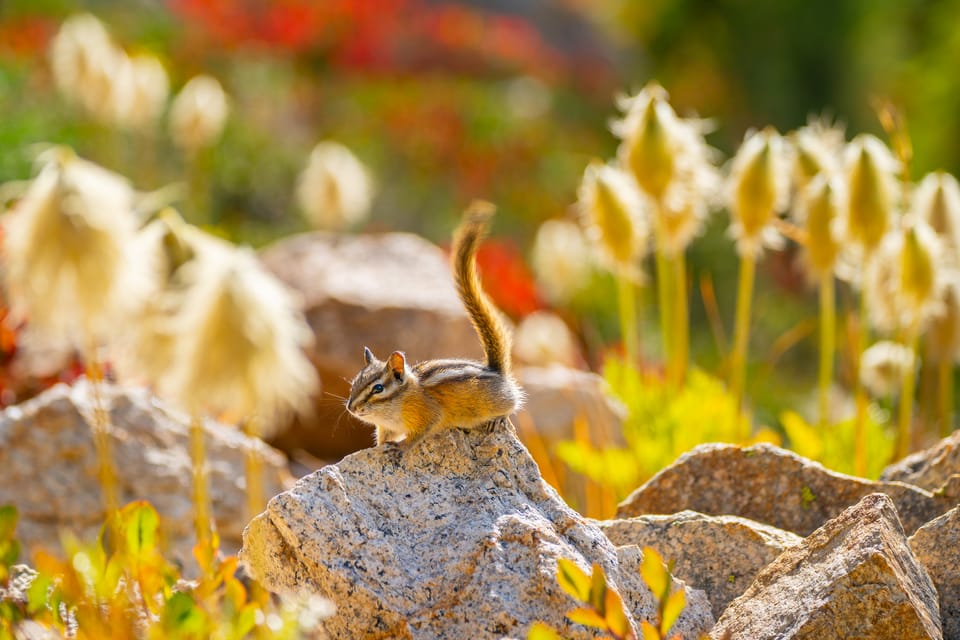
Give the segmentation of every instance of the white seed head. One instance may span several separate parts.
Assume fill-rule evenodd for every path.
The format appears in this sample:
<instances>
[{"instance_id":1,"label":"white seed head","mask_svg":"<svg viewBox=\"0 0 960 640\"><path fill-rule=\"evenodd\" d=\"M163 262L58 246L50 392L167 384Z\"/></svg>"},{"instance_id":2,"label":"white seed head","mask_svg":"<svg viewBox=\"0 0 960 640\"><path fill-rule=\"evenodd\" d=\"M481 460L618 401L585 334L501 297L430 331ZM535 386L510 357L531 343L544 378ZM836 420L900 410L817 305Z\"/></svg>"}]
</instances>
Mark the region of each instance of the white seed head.
<instances>
[{"instance_id":1,"label":"white seed head","mask_svg":"<svg viewBox=\"0 0 960 640\"><path fill-rule=\"evenodd\" d=\"M911 349L899 343L888 341L878 341L865 350L861 356L860 369L861 382L872 395L879 398L886 397L899 393L904 373L907 369L915 366L915 354Z\"/></svg>"},{"instance_id":2,"label":"white seed head","mask_svg":"<svg viewBox=\"0 0 960 640\"><path fill-rule=\"evenodd\" d=\"M82 107L99 120L109 122L113 115L112 99L115 79L125 56L112 41L104 25L93 15L85 13L72 16L65 21L50 44L50 57L52 72L57 86L67 99Z\"/></svg>"},{"instance_id":3,"label":"white seed head","mask_svg":"<svg viewBox=\"0 0 960 640\"><path fill-rule=\"evenodd\" d=\"M789 140L789 147L792 158L794 188L798 194L802 192L809 182L818 175L825 173L833 175L839 171L839 160L843 152L844 138L843 129L822 119L811 118L806 126L802 127L791 134Z\"/></svg>"},{"instance_id":4,"label":"white seed head","mask_svg":"<svg viewBox=\"0 0 960 640\"><path fill-rule=\"evenodd\" d=\"M540 311L529 314L521 321L515 330L513 348L517 360L525 364L535 366L544 366L559 364L568 367L575 367L579 358L576 340L564 321L554 313L546 311Z\"/></svg>"},{"instance_id":5,"label":"white seed head","mask_svg":"<svg viewBox=\"0 0 960 640\"><path fill-rule=\"evenodd\" d=\"M768 127L760 131L748 133L733 159L727 189L727 198L732 218L731 233L736 238L738 251L742 254L757 255L764 245L779 246L780 237L771 225L775 217L786 208L789 195L789 171L784 140L774 129Z\"/></svg>"},{"instance_id":6,"label":"white seed head","mask_svg":"<svg viewBox=\"0 0 960 640\"><path fill-rule=\"evenodd\" d=\"M593 271L593 263L589 246L579 225L565 220L548 220L539 227L534 240L531 261L537 281L546 298L554 304L561 305L567 302L586 287Z\"/></svg>"},{"instance_id":7,"label":"white seed head","mask_svg":"<svg viewBox=\"0 0 960 640\"><path fill-rule=\"evenodd\" d=\"M170 131L174 142L180 149L191 153L214 144L220 136L225 126L229 110L229 104L227 96L219 82L213 77L199 74L187 82L172 102L169 118Z\"/></svg>"},{"instance_id":8,"label":"white seed head","mask_svg":"<svg viewBox=\"0 0 960 640\"><path fill-rule=\"evenodd\" d=\"M578 192L578 207L588 236L603 262L612 270L634 278L640 278L639 262L646 253L648 238L649 205L640 192L631 176L615 166L597 162L592 163L586 168Z\"/></svg>"},{"instance_id":9,"label":"white seed head","mask_svg":"<svg viewBox=\"0 0 960 640\"><path fill-rule=\"evenodd\" d=\"M956 263L957 253L960 249L960 185L955 177L946 172L936 171L924 177L913 192L911 200L911 217L926 222L941 238L949 249L949 259Z\"/></svg>"},{"instance_id":10,"label":"white seed head","mask_svg":"<svg viewBox=\"0 0 960 640\"><path fill-rule=\"evenodd\" d=\"M298 309L298 299L263 268L252 251L244 248L225 251L206 251L182 267L187 290L177 321L184 343L168 390L190 412L230 413L241 416L255 416L267 434L281 415L291 410L305 410L318 382L316 372L303 351L312 341L312 333Z\"/></svg>"},{"instance_id":11,"label":"white seed head","mask_svg":"<svg viewBox=\"0 0 960 640\"><path fill-rule=\"evenodd\" d=\"M113 100L116 121L118 125L132 129L145 129L155 124L164 109L169 92L169 82L167 74L162 64L154 55L139 55L124 59L114 83Z\"/></svg>"},{"instance_id":12,"label":"white seed head","mask_svg":"<svg viewBox=\"0 0 960 640\"><path fill-rule=\"evenodd\" d=\"M887 147L877 137L867 134L860 134L851 141L844 152L844 169L846 188L846 200L844 208L844 239L858 247L866 261L870 258L891 226L899 192L896 175L899 170L899 164Z\"/></svg>"},{"instance_id":13,"label":"white seed head","mask_svg":"<svg viewBox=\"0 0 960 640\"><path fill-rule=\"evenodd\" d=\"M140 285L130 243L137 222L132 212L134 193L132 187L124 178L92 163L78 158L66 149L53 148L41 156L41 168L24 196L4 220L3 258L6 287L14 318L29 319L32 329L55 344L69 344L85 350L89 343L115 332L116 321L127 301Z\"/></svg>"},{"instance_id":14,"label":"white seed head","mask_svg":"<svg viewBox=\"0 0 960 640\"><path fill-rule=\"evenodd\" d=\"M316 145L310 155L306 166L299 176L296 193L300 208L308 222L316 229L341 230L360 223L368 216L374 193L373 182L366 167L345 145L332 141L325 141Z\"/></svg>"},{"instance_id":15,"label":"white seed head","mask_svg":"<svg viewBox=\"0 0 960 640\"><path fill-rule=\"evenodd\" d=\"M946 270L941 267L943 252L942 243L930 227L921 221L910 226L890 231L878 246L874 259L868 264L864 289L868 304L871 322L880 331L890 333L915 326L922 331L928 322L943 312L942 293L946 280Z\"/></svg>"},{"instance_id":16,"label":"white seed head","mask_svg":"<svg viewBox=\"0 0 960 640\"><path fill-rule=\"evenodd\" d=\"M840 241L841 225L841 204L843 197L843 184L837 176L828 172L816 175L796 196L795 216L806 232L807 242L803 247L801 259L810 283L817 282L824 275L834 272L841 249Z\"/></svg>"}]
</instances>

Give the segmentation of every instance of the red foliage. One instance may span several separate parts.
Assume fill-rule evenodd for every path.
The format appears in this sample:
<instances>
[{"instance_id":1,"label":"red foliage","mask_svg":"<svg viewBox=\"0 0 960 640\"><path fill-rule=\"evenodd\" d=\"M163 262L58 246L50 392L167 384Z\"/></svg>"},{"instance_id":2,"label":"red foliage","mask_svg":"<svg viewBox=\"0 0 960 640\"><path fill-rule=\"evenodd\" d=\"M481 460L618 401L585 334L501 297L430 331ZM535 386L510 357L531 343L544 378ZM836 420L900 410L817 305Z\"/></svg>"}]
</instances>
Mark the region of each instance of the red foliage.
<instances>
[{"instance_id":1,"label":"red foliage","mask_svg":"<svg viewBox=\"0 0 960 640\"><path fill-rule=\"evenodd\" d=\"M27 16L0 21L0 57L7 56L29 59L44 55L49 40L57 27L48 19L37 16Z\"/></svg>"},{"instance_id":2,"label":"red foliage","mask_svg":"<svg viewBox=\"0 0 960 640\"><path fill-rule=\"evenodd\" d=\"M533 276L527 268L522 257L514 244L492 239L479 248L477 255L477 261L483 284L485 290L499 308L511 317L519 318L542 308L542 303L537 293Z\"/></svg>"}]
</instances>

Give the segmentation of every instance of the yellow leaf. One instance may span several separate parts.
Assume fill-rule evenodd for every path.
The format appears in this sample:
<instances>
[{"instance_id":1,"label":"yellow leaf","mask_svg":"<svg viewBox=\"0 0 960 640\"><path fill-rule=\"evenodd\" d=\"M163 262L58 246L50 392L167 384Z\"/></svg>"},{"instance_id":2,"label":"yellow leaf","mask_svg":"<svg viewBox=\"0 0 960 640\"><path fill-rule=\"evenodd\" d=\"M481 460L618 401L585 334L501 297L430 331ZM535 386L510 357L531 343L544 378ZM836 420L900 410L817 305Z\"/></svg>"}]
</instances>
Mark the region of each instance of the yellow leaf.
<instances>
[{"instance_id":1,"label":"yellow leaf","mask_svg":"<svg viewBox=\"0 0 960 640\"><path fill-rule=\"evenodd\" d=\"M561 636L556 631L546 624L542 622L535 622L530 628L527 635L527 640L562 640Z\"/></svg>"},{"instance_id":2,"label":"yellow leaf","mask_svg":"<svg viewBox=\"0 0 960 640\"><path fill-rule=\"evenodd\" d=\"M779 418L789 440L791 449L802 456L815 460L820 460L823 452L823 440L815 427L810 425L797 413L790 411L784 411Z\"/></svg>"},{"instance_id":3,"label":"yellow leaf","mask_svg":"<svg viewBox=\"0 0 960 640\"><path fill-rule=\"evenodd\" d=\"M685 592L683 589L679 589L668 596L662 607L661 632L665 637L681 613L686 603Z\"/></svg>"},{"instance_id":4,"label":"yellow leaf","mask_svg":"<svg viewBox=\"0 0 960 640\"><path fill-rule=\"evenodd\" d=\"M579 607L568 612L566 616L570 621L576 623L602 630L607 630L606 620L594 610L586 607Z\"/></svg>"},{"instance_id":5,"label":"yellow leaf","mask_svg":"<svg viewBox=\"0 0 960 640\"><path fill-rule=\"evenodd\" d=\"M643 558L640 569L641 576L659 603L666 596L670 585L670 577L664 563L663 559L657 551L651 547L644 547L643 552Z\"/></svg>"},{"instance_id":6,"label":"yellow leaf","mask_svg":"<svg viewBox=\"0 0 960 640\"><path fill-rule=\"evenodd\" d=\"M589 602L591 579L575 562L566 558L559 558L557 564L557 577L559 585L565 592L575 599L581 602Z\"/></svg>"},{"instance_id":7,"label":"yellow leaf","mask_svg":"<svg viewBox=\"0 0 960 640\"><path fill-rule=\"evenodd\" d=\"M660 632L650 623L646 621L641 621L641 626L642 640L661 640Z\"/></svg>"},{"instance_id":8,"label":"yellow leaf","mask_svg":"<svg viewBox=\"0 0 960 640\"><path fill-rule=\"evenodd\" d=\"M601 566L594 564L592 568L591 582L589 598L589 603L598 613L601 617L605 615L605 604L606 600L607 586L604 572Z\"/></svg>"},{"instance_id":9,"label":"yellow leaf","mask_svg":"<svg viewBox=\"0 0 960 640\"><path fill-rule=\"evenodd\" d=\"M618 593L611 589L606 590L605 607L605 617L608 630L617 637L626 638L631 631L630 625L624 610L622 601Z\"/></svg>"}]
</instances>

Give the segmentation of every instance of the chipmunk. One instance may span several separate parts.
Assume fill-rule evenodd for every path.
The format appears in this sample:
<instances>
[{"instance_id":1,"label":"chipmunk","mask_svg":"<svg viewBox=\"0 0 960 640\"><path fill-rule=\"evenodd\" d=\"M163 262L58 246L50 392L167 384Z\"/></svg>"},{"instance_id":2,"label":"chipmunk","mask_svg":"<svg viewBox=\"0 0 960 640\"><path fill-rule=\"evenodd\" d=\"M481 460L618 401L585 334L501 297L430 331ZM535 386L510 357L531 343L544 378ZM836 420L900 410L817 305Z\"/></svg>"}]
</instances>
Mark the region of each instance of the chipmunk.
<instances>
[{"instance_id":1,"label":"chipmunk","mask_svg":"<svg viewBox=\"0 0 960 640\"><path fill-rule=\"evenodd\" d=\"M479 426L513 413L522 403L522 391L511 375L510 335L499 318L497 310L482 291L476 269L475 255L495 208L490 203L474 202L467 209L453 240L452 269L459 296L482 343L486 358L486 363L462 359L428 360L409 366L403 351L394 351L385 362L376 358L369 348L364 348L365 367L353 378L346 408L353 416L376 426L376 445L398 441L405 437L405 444L410 445L430 431L457 427L470 428Z\"/></svg>"}]
</instances>

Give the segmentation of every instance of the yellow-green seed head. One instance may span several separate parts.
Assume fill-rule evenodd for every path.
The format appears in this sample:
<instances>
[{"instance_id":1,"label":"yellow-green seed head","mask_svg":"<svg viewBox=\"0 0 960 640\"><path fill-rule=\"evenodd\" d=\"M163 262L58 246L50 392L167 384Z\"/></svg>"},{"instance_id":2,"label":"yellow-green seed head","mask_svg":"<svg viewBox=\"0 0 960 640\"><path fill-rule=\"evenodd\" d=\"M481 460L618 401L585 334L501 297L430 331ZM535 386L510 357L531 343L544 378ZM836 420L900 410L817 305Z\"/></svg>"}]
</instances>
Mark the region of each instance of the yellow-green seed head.
<instances>
[{"instance_id":1,"label":"yellow-green seed head","mask_svg":"<svg viewBox=\"0 0 960 640\"><path fill-rule=\"evenodd\" d=\"M929 174L923 178L914 191L911 200L911 214L913 218L925 221L938 234L948 247L952 248L955 265L956 252L960 247L960 185L955 177L943 171L938 171Z\"/></svg>"},{"instance_id":2,"label":"yellow-green seed head","mask_svg":"<svg viewBox=\"0 0 960 640\"><path fill-rule=\"evenodd\" d=\"M811 281L817 281L821 276L832 272L836 264L840 249L837 232L840 215L840 200L842 187L836 178L831 179L825 173L816 177L798 195L797 210L807 236L807 241L804 247L804 263Z\"/></svg>"},{"instance_id":3,"label":"yellow-green seed head","mask_svg":"<svg viewBox=\"0 0 960 640\"><path fill-rule=\"evenodd\" d=\"M896 175L899 165L885 145L873 135L861 134L852 141L846 151L845 166L846 186L845 227L846 239L859 247L867 259L877 248L890 226L898 194Z\"/></svg>"},{"instance_id":4,"label":"yellow-green seed head","mask_svg":"<svg viewBox=\"0 0 960 640\"><path fill-rule=\"evenodd\" d=\"M775 216L785 208L788 183L783 141L777 132L770 127L762 131L749 134L735 156L730 174L729 203L733 220L732 231L737 239L738 249L741 253L758 253L763 241L771 239L772 230L769 226Z\"/></svg>"},{"instance_id":5,"label":"yellow-green seed head","mask_svg":"<svg viewBox=\"0 0 960 640\"><path fill-rule=\"evenodd\" d=\"M579 191L579 207L584 217L584 222L589 234L600 254L612 269L635 276L638 275L638 262L644 253L647 237L646 206L632 178L616 167L595 162L587 167Z\"/></svg>"},{"instance_id":6,"label":"yellow-green seed head","mask_svg":"<svg viewBox=\"0 0 960 640\"><path fill-rule=\"evenodd\" d=\"M928 326L925 336L925 357L930 363L955 362L960 354L960 278L954 273L949 277L941 295L943 307L941 314L933 319Z\"/></svg>"}]
</instances>

